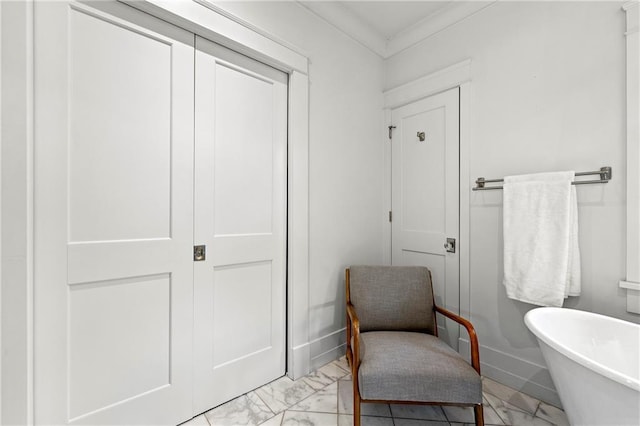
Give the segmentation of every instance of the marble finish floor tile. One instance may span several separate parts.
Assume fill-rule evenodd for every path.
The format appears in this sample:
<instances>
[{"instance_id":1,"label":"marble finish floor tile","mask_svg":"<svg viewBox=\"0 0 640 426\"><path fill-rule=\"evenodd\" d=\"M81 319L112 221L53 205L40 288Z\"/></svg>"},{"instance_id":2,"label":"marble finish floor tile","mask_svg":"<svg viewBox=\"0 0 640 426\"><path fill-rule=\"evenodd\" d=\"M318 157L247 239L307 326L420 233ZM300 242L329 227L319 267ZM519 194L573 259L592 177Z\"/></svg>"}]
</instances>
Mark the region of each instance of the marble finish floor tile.
<instances>
[{"instance_id":1,"label":"marble finish floor tile","mask_svg":"<svg viewBox=\"0 0 640 426\"><path fill-rule=\"evenodd\" d=\"M259 398L255 392L250 392L205 413L206 418L211 426L223 426L258 425L274 416L274 412Z\"/></svg>"},{"instance_id":2,"label":"marble finish floor tile","mask_svg":"<svg viewBox=\"0 0 640 426\"><path fill-rule=\"evenodd\" d=\"M337 418L337 414L319 413L311 412L285 411L282 426L337 426L338 419Z\"/></svg>"},{"instance_id":3,"label":"marble finish floor tile","mask_svg":"<svg viewBox=\"0 0 640 426\"><path fill-rule=\"evenodd\" d=\"M344 370L339 362L337 360L320 368L314 372L302 378L309 385L316 390L322 389L326 386L335 382L339 379L350 376L349 371Z\"/></svg>"},{"instance_id":4,"label":"marble finish floor tile","mask_svg":"<svg viewBox=\"0 0 640 426\"><path fill-rule=\"evenodd\" d=\"M337 365L344 369L346 371L350 373L351 372L351 368L349 366L346 356L343 356L341 357L335 361Z\"/></svg>"},{"instance_id":5,"label":"marble finish floor tile","mask_svg":"<svg viewBox=\"0 0 640 426\"><path fill-rule=\"evenodd\" d=\"M399 418L399 419L394 418L394 426L449 426L449 423L445 421L444 422L440 421L424 420Z\"/></svg>"},{"instance_id":6,"label":"marble finish floor tile","mask_svg":"<svg viewBox=\"0 0 640 426\"><path fill-rule=\"evenodd\" d=\"M548 426L553 424L539 417L536 417L532 414L525 412L505 401L503 401L493 395L487 394L486 399L491 407L493 407L505 424L510 425L525 425Z\"/></svg>"},{"instance_id":7,"label":"marble finish floor tile","mask_svg":"<svg viewBox=\"0 0 640 426\"><path fill-rule=\"evenodd\" d=\"M469 407L443 406L443 411L444 411L448 421L452 423L475 424L475 416L473 408ZM506 424L494 409L489 404L486 399L483 398L483 416L485 425L502 426Z\"/></svg>"},{"instance_id":8,"label":"marble finish floor tile","mask_svg":"<svg viewBox=\"0 0 640 426\"><path fill-rule=\"evenodd\" d=\"M535 414L536 416L548 421L553 424L559 426L570 426L568 419L565 412L558 408L545 403L541 402L536 413Z\"/></svg>"},{"instance_id":9,"label":"marble finish floor tile","mask_svg":"<svg viewBox=\"0 0 640 426\"><path fill-rule=\"evenodd\" d=\"M362 415L361 418L361 426L394 426L394 420L389 417L384 417L366 416ZM338 417L338 426L353 426L353 416L351 415L340 414Z\"/></svg>"},{"instance_id":10,"label":"marble finish floor tile","mask_svg":"<svg viewBox=\"0 0 640 426\"><path fill-rule=\"evenodd\" d=\"M353 384L351 380L342 379L338 381L338 413L343 414L353 414ZM380 404L366 403L361 405L361 415L365 416L386 417L391 417L391 411L388 404Z\"/></svg>"},{"instance_id":11,"label":"marble finish floor tile","mask_svg":"<svg viewBox=\"0 0 640 426\"><path fill-rule=\"evenodd\" d=\"M260 424L260 426L280 426L282 423L284 416L285 412L282 412Z\"/></svg>"},{"instance_id":12,"label":"marble finish floor tile","mask_svg":"<svg viewBox=\"0 0 640 426\"><path fill-rule=\"evenodd\" d=\"M442 408L443 407L431 405L415 405L391 404L390 406L393 418L414 419L421 420L446 422L447 420Z\"/></svg>"},{"instance_id":13,"label":"marble finish floor tile","mask_svg":"<svg viewBox=\"0 0 640 426\"><path fill-rule=\"evenodd\" d=\"M313 388L303 380L294 381L285 376L258 389L255 392L275 414L283 411L314 393L315 389Z\"/></svg>"},{"instance_id":14,"label":"marble finish floor tile","mask_svg":"<svg viewBox=\"0 0 640 426\"><path fill-rule=\"evenodd\" d=\"M353 422L353 395L350 371L345 357L341 357L305 377L295 381L285 377L279 379L186 422L183 426L226 426L257 425L271 426L292 425L319 426L351 426ZM484 421L486 425L508 426L569 426L566 415L562 410L487 378L483 378ZM453 406L430 406L395 404L362 404L362 426L465 426L475 424L473 409Z\"/></svg>"},{"instance_id":15,"label":"marble finish floor tile","mask_svg":"<svg viewBox=\"0 0 640 426\"><path fill-rule=\"evenodd\" d=\"M505 401L527 413L535 414L541 401L536 399L504 385L485 377L483 380L483 392L489 394L493 395L504 401Z\"/></svg>"},{"instance_id":16,"label":"marble finish floor tile","mask_svg":"<svg viewBox=\"0 0 640 426\"><path fill-rule=\"evenodd\" d=\"M315 393L289 408L290 411L303 411L338 414L338 400L337 396L338 390L338 383L334 382L323 389Z\"/></svg>"},{"instance_id":17,"label":"marble finish floor tile","mask_svg":"<svg viewBox=\"0 0 640 426\"><path fill-rule=\"evenodd\" d=\"M451 422L462 423L475 424L475 418L473 409L471 408L452 406L443 406L442 408L448 421ZM484 407L484 414L485 424L489 424L487 417L487 407ZM502 425L504 424L501 420L498 424Z\"/></svg>"}]
</instances>

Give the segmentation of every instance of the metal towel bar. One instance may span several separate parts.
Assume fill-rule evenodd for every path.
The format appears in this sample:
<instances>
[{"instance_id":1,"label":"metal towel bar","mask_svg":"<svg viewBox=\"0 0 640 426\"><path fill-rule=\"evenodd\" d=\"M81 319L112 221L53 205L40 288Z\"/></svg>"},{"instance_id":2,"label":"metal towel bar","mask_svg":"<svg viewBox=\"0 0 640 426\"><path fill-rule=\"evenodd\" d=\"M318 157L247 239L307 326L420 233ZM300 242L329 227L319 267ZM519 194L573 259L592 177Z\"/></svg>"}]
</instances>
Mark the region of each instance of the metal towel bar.
<instances>
[{"instance_id":1,"label":"metal towel bar","mask_svg":"<svg viewBox=\"0 0 640 426\"><path fill-rule=\"evenodd\" d=\"M599 171L576 172L575 176L597 175L601 176L599 180L591 180L575 181L571 184L577 185L588 184L603 183L607 183L612 177L612 168L607 166L608 167L601 167ZM503 186L485 186L485 184L490 183L504 182L504 179L485 179L484 177L480 177L475 180L476 186L471 189L475 191L480 190L490 190L503 189Z\"/></svg>"}]
</instances>

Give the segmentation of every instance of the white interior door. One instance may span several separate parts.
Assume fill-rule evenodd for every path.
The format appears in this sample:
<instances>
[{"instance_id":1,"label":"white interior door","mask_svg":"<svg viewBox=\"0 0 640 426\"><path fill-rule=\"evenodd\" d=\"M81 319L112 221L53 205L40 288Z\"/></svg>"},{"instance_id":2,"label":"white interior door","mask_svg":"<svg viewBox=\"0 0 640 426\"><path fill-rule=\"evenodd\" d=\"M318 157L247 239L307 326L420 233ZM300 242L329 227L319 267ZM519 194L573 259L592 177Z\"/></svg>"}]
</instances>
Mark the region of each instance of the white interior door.
<instances>
[{"instance_id":1,"label":"white interior door","mask_svg":"<svg viewBox=\"0 0 640 426\"><path fill-rule=\"evenodd\" d=\"M392 110L392 124L397 127L393 132L392 151L392 265L421 265L430 268L434 283L434 290L437 304L455 312L459 312L459 254L456 246L455 252L446 251L447 238L459 239L459 89L455 88ZM440 336L456 349L458 338L458 326L439 317Z\"/></svg>"},{"instance_id":2,"label":"white interior door","mask_svg":"<svg viewBox=\"0 0 640 426\"><path fill-rule=\"evenodd\" d=\"M194 388L196 412L201 412L284 375L285 371L286 154L287 122L287 75L201 38L196 38L196 60L195 245L206 245L206 259L194 263L194 322Z\"/></svg>"},{"instance_id":3,"label":"white interior door","mask_svg":"<svg viewBox=\"0 0 640 426\"><path fill-rule=\"evenodd\" d=\"M193 130L193 35L118 2L36 2L35 7L35 102L35 421L39 424L175 424L192 416L192 344Z\"/></svg>"}]
</instances>

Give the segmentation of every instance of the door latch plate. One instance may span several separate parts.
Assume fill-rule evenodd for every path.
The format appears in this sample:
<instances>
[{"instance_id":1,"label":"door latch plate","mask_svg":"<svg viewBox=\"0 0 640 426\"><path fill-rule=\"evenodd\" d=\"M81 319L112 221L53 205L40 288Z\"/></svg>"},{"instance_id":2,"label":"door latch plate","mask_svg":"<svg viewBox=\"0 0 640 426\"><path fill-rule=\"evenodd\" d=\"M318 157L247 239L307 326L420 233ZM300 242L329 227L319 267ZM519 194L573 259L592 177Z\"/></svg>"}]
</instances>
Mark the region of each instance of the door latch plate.
<instances>
[{"instance_id":1,"label":"door latch plate","mask_svg":"<svg viewBox=\"0 0 640 426\"><path fill-rule=\"evenodd\" d=\"M454 238L447 238L446 240L446 244L444 244L444 248L445 248L447 252L451 253L455 253L456 251L456 239Z\"/></svg>"},{"instance_id":2,"label":"door latch plate","mask_svg":"<svg viewBox=\"0 0 640 426\"><path fill-rule=\"evenodd\" d=\"M196 261L202 261L206 260L206 246L204 245L196 245L198 246L194 246L193 260Z\"/></svg>"}]
</instances>

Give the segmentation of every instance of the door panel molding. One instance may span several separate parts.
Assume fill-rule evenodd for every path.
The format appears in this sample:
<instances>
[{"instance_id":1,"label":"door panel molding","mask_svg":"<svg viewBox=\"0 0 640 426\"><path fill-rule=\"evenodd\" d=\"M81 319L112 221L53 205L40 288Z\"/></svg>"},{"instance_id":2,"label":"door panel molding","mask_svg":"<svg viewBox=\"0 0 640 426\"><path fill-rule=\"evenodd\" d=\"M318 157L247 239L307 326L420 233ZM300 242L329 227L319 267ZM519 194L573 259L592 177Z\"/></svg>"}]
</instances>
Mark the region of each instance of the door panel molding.
<instances>
[{"instance_id":1,"label":"door panel molding","mask_svg":"<svg viewBox=\"0 0 640 426\"><path fill-rule=\"evenodd\" d=\"M34 334L34 400L35 422L53 424L94 423L176 423L191 416L192 266L190 256L193 232L192 170L193 148L193 35L121 3L95 3L96 7L73 2L35 3L35 53L38 66L35 70L35 145ZM157 196L141 207L140 195L149 191L149 184L158 186ZM135 225L154 218L154 225L138 236ZM123 97L132 111L120 108ZM68 231L78 224L81 232L75 234ZM143 74L156 70L154 79ZM152 149L159 140L164 149ZM120 163L127 172L117 173ZM144 182L147 175L157 182ZM122 191L128 198L117 200Z\"/></svg>"},{"instance_id":2,"label":"door panel molding","mask_svg":"<svg viewBox=\"0 0 640 426\"><path fill-rule=\"evenodd\" d=\"M460 97L459 171L460 175L459 206L460 219L459 224L459 240L455 249L459 251L460 263L460 314L468 318L471 314L470 302L469 251L470 232L469 228L470 212L470 197L472 185L469 170L469 153L471 141L470 128L472 77L472 60L469 58L441 69L417 79L387 90L383 92L384 100L384 121L381 126L381 147L384 159L384 180L383 197L385 201L380 215L384 230L383 235L383 262L391 265L391 224L388 220L388 214L391 209L391 160L391 146L388 136L388 127L391 123L391 110L396 108L455 87L459 87Z\"/></svg>"},{"instance_id":3,"label":"door panel molding","mask_svg":"<svg viewBox=\"0 0 640 426\"><path fill-rule=\"evenodd\" d=\"M8 59L1 76L18 76L2 92L2 99L12 107L3 109L2 167L3 177L11 179L12 185L2 192L3 241L2 324L11 324L10 332L2 332L2 347L11 349L2 364L2 407L0 424L34 424L34 327L34 214L33 195L35 190L34 173L34 91L33 76L35 72L33 31L35 27L33 2L0 2L2 10L2 37L13 41L3 45L2 57ZM166 2L162 0L121 1L158 18L210 39L289 73L289 112L288 177L289 183L288 228L288 341L287 374L294 379L310 372L308 312L309 276L309 207L308 203L309 153L309 94L308 55L272 37L266 37L227 13L206 9L194 2Z\"/></svg>"},{"instance_id":4,"label":"door panel molding","mask_svg":"<svg viewBox=\"0 0 640 426\"><path fill-rule=\"evenodd\" d=\"M198 2L176 2L161 0L120 0L151 15L184 28L197 35L290 74L288 101L289 107L287 167L288 171L287 242L287 297L288 301L287 316L287 375L295 380L309 373L311 369L309 325L308 321L309 299L309 95L309 56L300 49L283 42L278 38L255 31L253 26L218 7L211 7L211 3L205 0Z\"/></svg>"},{"instance_id":5,"label":"door panel molding","mask_svg":"<svg viewBox=\"0 0 640 426\"><path fill-rule=\"evenodd\" d=\"M394 213L392 224L392 265L421 265L430 267L434 280L434 292L438 305L454 312L459 312L459 282L460 260L458 252L446 250L445 245L448 238L459 239L459 90L457 87L396 108L392 109L392 123L395 127L392 142L392 209ZM441 323L447 331L440 336L453 347L457 349L460 326L444 318Z\"/></svg>"},{"instance_id":6,"label":"door panel molding","mask_svg":"<svg viewBox=\"0 0 640 426\"><path fill-rule=\"evenodd\" d=\"M208 248L207 259L194 263L194 407L196 413L204 411L280 377L285 373L286 293L286 213L287 75L228 50L200 37L196 37L195 70L195 215L194 236L196 245L205 244ZM218 55L227 57L222 62Z\"/></svg>"}]
</instances>

